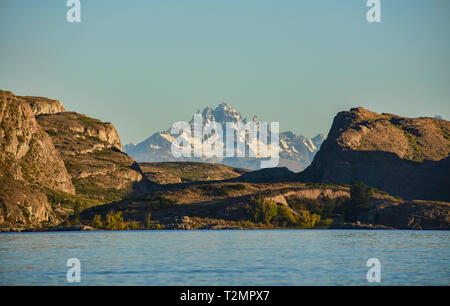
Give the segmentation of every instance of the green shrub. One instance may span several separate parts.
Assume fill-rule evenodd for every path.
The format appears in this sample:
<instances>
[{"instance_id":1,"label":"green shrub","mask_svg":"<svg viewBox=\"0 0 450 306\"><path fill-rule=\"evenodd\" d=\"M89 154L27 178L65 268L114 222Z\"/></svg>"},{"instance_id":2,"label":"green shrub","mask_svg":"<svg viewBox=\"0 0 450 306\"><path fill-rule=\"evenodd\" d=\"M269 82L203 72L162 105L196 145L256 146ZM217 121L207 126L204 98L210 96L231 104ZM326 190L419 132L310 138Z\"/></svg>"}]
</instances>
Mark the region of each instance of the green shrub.
<instances>
[{"instance_id":1,"label":"green shrub","mask_svg":"<svg viewBox=\"0 0 450 306\"><path fill-rule=\"evenodd\" d=\"M79 224L80 222L80 213L81 209L80 207L80 203L76 203L74 207L74 211L73 218L74 223Z\"/></svg>"},{"instance_id":2,"label":"green shrub","mask_svg":"<svg viewBox=\"0 0 450 306\"><path fill-rule=\"evenodd\" d=\"M57 136L58 134L58 132L52 129L48 129L50 130L45 130L46 133L51 136Z\"/></svg>"},{"instance_id":3,"label":"green shrub","mask_svg":"<svg viewBox=\"0 0 450 306\"><path fill-rule=\"evenodd\" d=\"M327 218L325 219L321 219L318 225L318 227L323 228L329 228L333 222L333 219L331 218Z\"/></svg>"},{"instance_id":4,"label":"green shrub","mask_svg":"<svg viewBox=\"0 0 450 306\"><path fill-rule=\"evenodd\" d=\"M283 205L277 205L277 213L275 219L275 220L278 225L285 226L293 226L297 224L298 220L294 216L289 208Z\"/></svg>"},{"instance_id":5,"label":"green shrub","mask_svg":"<svg viewBox=\"0 0 450 306\"><path fill-rule=\"evenodd\" d=\"M144 224L146 229L150 229L152 225L151 218L151 213L149 213L151 212L147 213L145 217Z\"/></svg>"},{"instance_id":6,"label":"green shrub","mask_svg":"<svg viewBox=\"0 0 450 306\"><path fill-rule=\"evenodd\" d=\"M225 186L206 185L203 185L199 186L200 189L208 194L215 196L228 196L229 191L227 187Z\"/></svg>"},{"instance_id":7,"label":"green shrub","mask_svg":"<svg viewBox=\"0 0 450 306\"><path fill-rule=\"evenodd\" d=\"M266 199L262 197L252 198L249 205L248 210L248 214L251 220L257 222L261 222L267 224L269 224L273 218L277 215L277 205L275 202Z\"/></svg>"},{"instance_id":8,"label":"green shrub","mask_svg":"<svg viewBox=\"0 0 450 306\"><path fill-rule=\"evenodd\" d=\"M309 229L314 228L319 223L321 219L320 215L309 212L311 211L306 210L302 210L300 213L299 223L302 228Z\"/></svg>"},{"instance_id":9,"label":"green shrub","mask_svg":"<svg viewBox=\"0 0 450 306\"><path fill-rule=\"evenodd\" d=\"M297 211L306 210L316 214L321 215L323 219L329 218L333 218L337 216L342 214L349 201L348 197L339 197L331 199L327 197L316 199L300 198L302 199L292 197L287 199L290 206Z\"/></svg>"},{"instance_id":10,"label":"green shrub","mask_svg":"<svg viewBox=\"0 0 450 306\"><path fill-rule=\"evenodd\" d=\"M96 214L93 219L92 223L92 227L97 228L103 228L103 223L101 219L101 216L97 214Z\"/></svg>"},{"instance_id":11,"label":"green shrub","mask_svg":"<svg viewBox=\"0 0 450 306\"><path fill-rule=\"evenodd\" d=\"M131 230L136 230L140 229L139 224L135 221L133 221L128 224L128 229Z\"/></svg>"},{"instance_id":12,"label":"green shrub","mask_svg":"<svg viewBox=\"0 0 450 306\"><path fill-rule=\"evenodd\" d=\"M151 199L150 209L152 210L156 210L169 208L173 207L176 203L176 201L170 199L162 196L159 196Z\"/></svg>"},{"instance_id":13,"label":"green shrub","mask_svg":"<svg viewBox=\"0 0 450 306\"><path fill-rule=\"evenodd\" d=\"M228 185L227 188L237 190L245 190L246 188L247 187L243 184L238 184L234 185Z\"/></svg>"},{"instance_id":14,"label":"green shrub","mask_svg":"<svg viewBox=\"0 0 450 306\"><path fill-rule=\"evenodd\" d=\"M124 222L123 221L122 213L121 212L113 213L111 212L107 214L106 219L106 229L111 230L122 230L126 227Z\"/></svg>"},{"instance_id":15,"label":"green shrub","mask_svg":"<svg viewBox=\"0 0 450 306\"><path fill-rule=\"evenodd\" d=\"M49 189L45 189L44 191L47 197L48 202L54 206L58 205L62 205L74 208L77 204L84 209L94 206L100 205L106 202L94 199L86 198L78 195L74 195L67 193L53 190Z\"/></svg>"}]
</instances>

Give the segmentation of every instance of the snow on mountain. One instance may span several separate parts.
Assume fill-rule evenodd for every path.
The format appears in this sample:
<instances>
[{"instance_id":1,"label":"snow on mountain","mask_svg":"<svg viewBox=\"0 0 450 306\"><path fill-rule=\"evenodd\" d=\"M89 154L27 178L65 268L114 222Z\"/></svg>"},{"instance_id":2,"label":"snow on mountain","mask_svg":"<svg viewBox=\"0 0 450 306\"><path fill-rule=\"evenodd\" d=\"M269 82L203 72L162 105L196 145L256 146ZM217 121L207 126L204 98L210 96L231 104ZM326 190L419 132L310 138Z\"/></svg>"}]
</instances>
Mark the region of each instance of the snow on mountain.
<instances>
[{"instance_id":1,"label":"snow on mountain","mask_svg":"<svg viewBox=\"0 0 450 306\"><path fill-rule=\"evenodd\" d=\"M170 135L170 128L164 131L156 133L142 142L135 145L131 144L124 146L125 152L139 162L183 161L196 161L220 163L231 166L251 169L255 170L259 168L260 163L258 158L243 157L223 158L175 158L171 152L171 144L178 135ZM291 171L298 172L306 168L312 161L321 144L325 140L325 136L320 134L313 138L308 138L296 135L290 131L286 132L280 132L280 159L279 166L288 167ZM247 120L235 109L225 103L221 103L215 109L208 107L201 111L196 112L202 115L203 124L213 121L222 124L225 140L226 136L225 122L241 122L246 125ZM256 148L257 142L249 144L247 139L245 139L246 147ZM259 123L258 117L254 116L251 122ZM194 116L189 123L192 126L194 122Z\"/></svg>"}]
</instances>

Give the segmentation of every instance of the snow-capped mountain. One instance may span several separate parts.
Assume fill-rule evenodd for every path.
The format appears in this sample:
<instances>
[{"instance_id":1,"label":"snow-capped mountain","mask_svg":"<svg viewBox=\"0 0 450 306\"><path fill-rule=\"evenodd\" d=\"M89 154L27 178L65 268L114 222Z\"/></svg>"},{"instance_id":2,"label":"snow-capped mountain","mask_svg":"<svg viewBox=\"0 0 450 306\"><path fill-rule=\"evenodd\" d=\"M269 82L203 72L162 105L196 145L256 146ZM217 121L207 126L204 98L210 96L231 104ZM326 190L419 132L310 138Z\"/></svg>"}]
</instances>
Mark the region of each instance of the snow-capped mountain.
<instances>
[{"instance_id":1,"label":"snow-capped mountain","mask_svg":"<svg viewBox=\"0 0 450 306\"><path fill-rule=\"evenodd\" d=\"M256 170L260 168L260 159L247 157L243 158L236 157L228 158L176 158L171 154L171 147L172 143L178 135L171 135L170 128L164 131L156 133L144 141L136 145L130 143L124 147L125 152L139 162L187 161L196 161L220 163L231 166ZM316 153L325 139L324 135L320 134L313 138L307 138L303 136L298 136L288 131L279 133L280 143L280 158L279 167L288 167L291 171L298 172L306 168L312 161ZM221 103L215 109L208 107L201 112L196 113L202 115L203 124L214 121L222 124L225 138L226 131L225 126L225 122L238 122L247 123L247 119L243 118L239 112L225 103ZM254 115L252 121L258 124L258 118ZM194 122L194 116L189 123L192 126ZM248 146L248 139L246 139L246 146Z\"/></svg>"}]
</instances>

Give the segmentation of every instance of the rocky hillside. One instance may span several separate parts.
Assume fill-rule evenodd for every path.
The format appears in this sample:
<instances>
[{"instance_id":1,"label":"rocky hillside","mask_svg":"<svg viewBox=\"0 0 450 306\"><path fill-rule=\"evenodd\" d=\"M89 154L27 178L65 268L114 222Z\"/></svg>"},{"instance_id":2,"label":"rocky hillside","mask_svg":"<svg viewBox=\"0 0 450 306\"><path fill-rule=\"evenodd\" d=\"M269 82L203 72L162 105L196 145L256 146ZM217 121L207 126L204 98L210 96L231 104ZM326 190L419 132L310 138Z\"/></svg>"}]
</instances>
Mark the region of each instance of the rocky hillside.
<instances>
[{"instance_id":1,"label":"rocky hillside","mask_svg":"<svg viewBox=\"0 0 450 306\"><path fill-rule=\"evenodd\" d=\"M229 179L238 177L245 173L249 172L251 170L230 167L220 164L193 162L157 162L153 163L138 163L146 178L153 182L160 184L171 184L195 182L206 181L216 181Z\"/></svg>"},{"instance_id":2,"label":"rocky hillside","mask_svg":"<svg viewBox=\"0 0 450 306\"><path fill-rule=\"evenodd\" d=\"M53 114L66 111L61 101L47 98L43 97L23 96L19 97L21 98L27 102L28 102L35 116L43 114Z\"/></svg>"},{"instance_id":3,"label":"rocky hillside","mask_svg":"<svg viewBox=\"0 0 450 306\"><path fill-rule=\"evenodd\" d=\"M62 158L75 186L77 195L108 201L117 200L136 190L145 189L145 183L140 167L133 159L121 151L122 145L118 134L115 128L111 123L107 123L73 112L63 112L55 114L48 114L36 116L38 123L51 137Z\"/></svg>"},{"instance_id":4,"label":"rocky hillside","mask_svg":"<svg viewBox=\"0 0 450 306\"><path fill-rule=\"evenodd\" d=\"M285 227L302 228L318 228L311 224L294 224L296 217L301 220L314 215L318 226L325 220L326 227L341 228L386 229L419 229L450 230L450 204L430 201L414 201L410 202L398 199L381 192L375 192L371 200L370 209L359 216L358 223L346 223L342 216L350 202L350 191L347 186L294 183L244 183L215 182L211 183L180 184L156 193L134 198L129 198L119 202L89 208L80 215L86 224L92 224L92 219L106 220L108 215L120 213L124 222L137 228L166 229L212 229L231 228L236 229ZM275 205L280 213L275 216L271 222L263 224L254 220L249 209L255 198L261 198ZM151 223L145 220L151 218Z\"/></svg>"},{"instance_id":5,"label":"rocky hillside","mask_svg":"<svg viewBox=\"0 0 450 306\"><path fill-rule=\"evenodd\" d=\"M60 101L46 98L26 96L20 97L6 91L0 91L0 227L15 228L40 228L43 224L52 225L60 223L77 209L81 210L91 206L103 204L122 199L128 195L146 192L155 186L145 178L138 164L130 157L121 151L122 145L114 125L73 112L66 112Z\"/></svg>"},{"instance_id":6,"label":"rocky hillside","mask_svg":"<svg viewBox=\"0 0 450 306\"><path fill-rule=\"evenodd\" d=\"M42 191L46 188L66 193L73 194L75 190L70 177L59 154L50 137L37 122L33 112L27 100L6 91L0 91L0 166L1 170L0 175L0 199L1 203L0 216L0 223L8 222L12 224L33 224L49 220L49 214L51 210L46 197Z\"/></svg>"},{"instance_id":7,"label":"rocky hillside","mask_svg":"<svg viewBox=\"0 0 450 306\"><path fill-rule=\"evenodd\" d=\"M411 200L423 200L450 201L450 122L445 120L433 118L406 118L390 114L380 114L361 108L355 108L348 111L339 113L335 118L328 136L315 158L311 166L297 176L300 180L342 184L349 184L353 181L360 181L391 194Z\"/></svg>"},{"instance_id":8,"label":"rocky hillside","mask_svg":"<svg viewBox=\"0 0 450 306\"><path fill-rule=\"evenodd\" d=\"M245 168L254 170L260 168L260 161L256 158L216 158L208 159L204 158L200 159L185 159L187 158L175 159L171 153L171 145L176 136L170 134L170 129L161 132L156 133L144 141L136 145L130 144L125 146L125 152L134 158L139 162L157 162L180 161L192 161L218 163L224 164L232 167ZM280 133L280 161L279 166L288 167L291 171L298 172L304 169L310 164L325 138L324 136L320 134L313 138L307 138L303 136L298 136L291 132ZM221 123L224 131L224 139L226 139L225 126L225 122L238 122L247 123L247 119L243 118L239 112L223 102L215 108L206 108L201 112L203 123L213 121ZM252 120L257 123L258 119L255 115ZM193 125L193 118L189 123ZM248 147L248 139L246 144Z\"/></svg>"}]
</instances>

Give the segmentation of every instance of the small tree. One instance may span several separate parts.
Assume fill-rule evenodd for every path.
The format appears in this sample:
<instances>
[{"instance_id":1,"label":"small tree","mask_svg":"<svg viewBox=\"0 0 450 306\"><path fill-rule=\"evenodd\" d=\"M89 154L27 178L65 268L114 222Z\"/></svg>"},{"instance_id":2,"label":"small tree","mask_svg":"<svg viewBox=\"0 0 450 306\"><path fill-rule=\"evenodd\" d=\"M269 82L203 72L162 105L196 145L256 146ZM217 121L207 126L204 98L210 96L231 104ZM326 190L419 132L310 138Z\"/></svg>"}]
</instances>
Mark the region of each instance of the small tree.
<instances>
[{"instance_id":1,"label":"small tree","mask_svg":"<svg viewBox=\"0 0 450 306\"><path fill-rule=\"evenodd\" d=\"M101 228L103 227L103 223L101 219L101 216L100 215L96 214L93 219L92 223L92 227L97 228Z\"/></svg>"},{"instance_id":2,"label":"small tree","mask_svg":"<svg viewBox=\"0 0 450 306\"><path fill-rule=\"evenodd\" d=\"M251 219L256 222L261 222L269 224L272 219L276 216L277 212L277 204L270 200L264 199L262 196L257 198L252 198L249 206L248 213Z\"/></svg>"},{"instance_id":3,"label":"small tree","mask_svg":"<svg viewBox=\"0 0 450 306\"><path fill-rule=\"evenodd\" d=\"M278 205L277 209L277 213L276 218L275 218L280 225L295 225L297 222L296 218L294 216L289 208L283 205Z\"/></svg>"},{"instance_id":4,"label":"small tree","mask_svg":"<svg viewBox=\"0 0 450 306\"><path fill-rule=\"evenodd\" d=\"M125 228L125 225L123 221L123 216L122 218L121 212L118 212L114 214L112 213L108 213L108 215L106 217L106 228L109 230L121 230Z\"/></svg>"},{"instance_id":5,"label":"small tree","mask_svg":"<svg viewBox=\"0 0 450 306\"><path fill-rule=\"evenodd\" d=\"M133 221L129 223L128 228L128 229L133 230L138 230L139 228L139 226L137 222L135 221Z\"/></svg>"},{"instance_id":6,"label":"small tree","mask_svg":"<svg viewBox=\"0 0 450 306\"><path fill-rule=\"evenodd\" d=\"M321 219L320 215L316 214L311 214L311 212L307 210L301 210L301 214L299 220L300 226L303 228L308 229L313 228L319 223Z\"/></svg>"},{"instance_id":7,"label":"small tree","mask_svg":"<svg viewBox=\"0 0 450 306\"><path fill-rule=\"evenodd\" d=\"M80 224L80 204L78 203L76 203L74 207L74 223L78 224L79 222Z\"/></svg>"},{"instance_id":8,"label":"small tree","mask_svg":"<svg viewBox=\"0 0 450 306\"><path fill-rule=\"evenodd\" d=\"M145 218L144 222L145 226L146 229L150 229L152 226L151 218L151 214L152 213L148 212L145 217Z\"/></svg>"},{"instance_id":9,"label":"small tree","mask_svg":"<svg viewBox=\"0 0 450 306\"><path fill-rule=\"evenodd\" d=\"M350 189L350 193L351 197L350 202L347 208L344 213L344 219L349 222L355 222L359 215L364 212L369 210L370 206L371 198L373 194L373 189L361 182L353 182Z\"/></svg>"}]
</instances>

